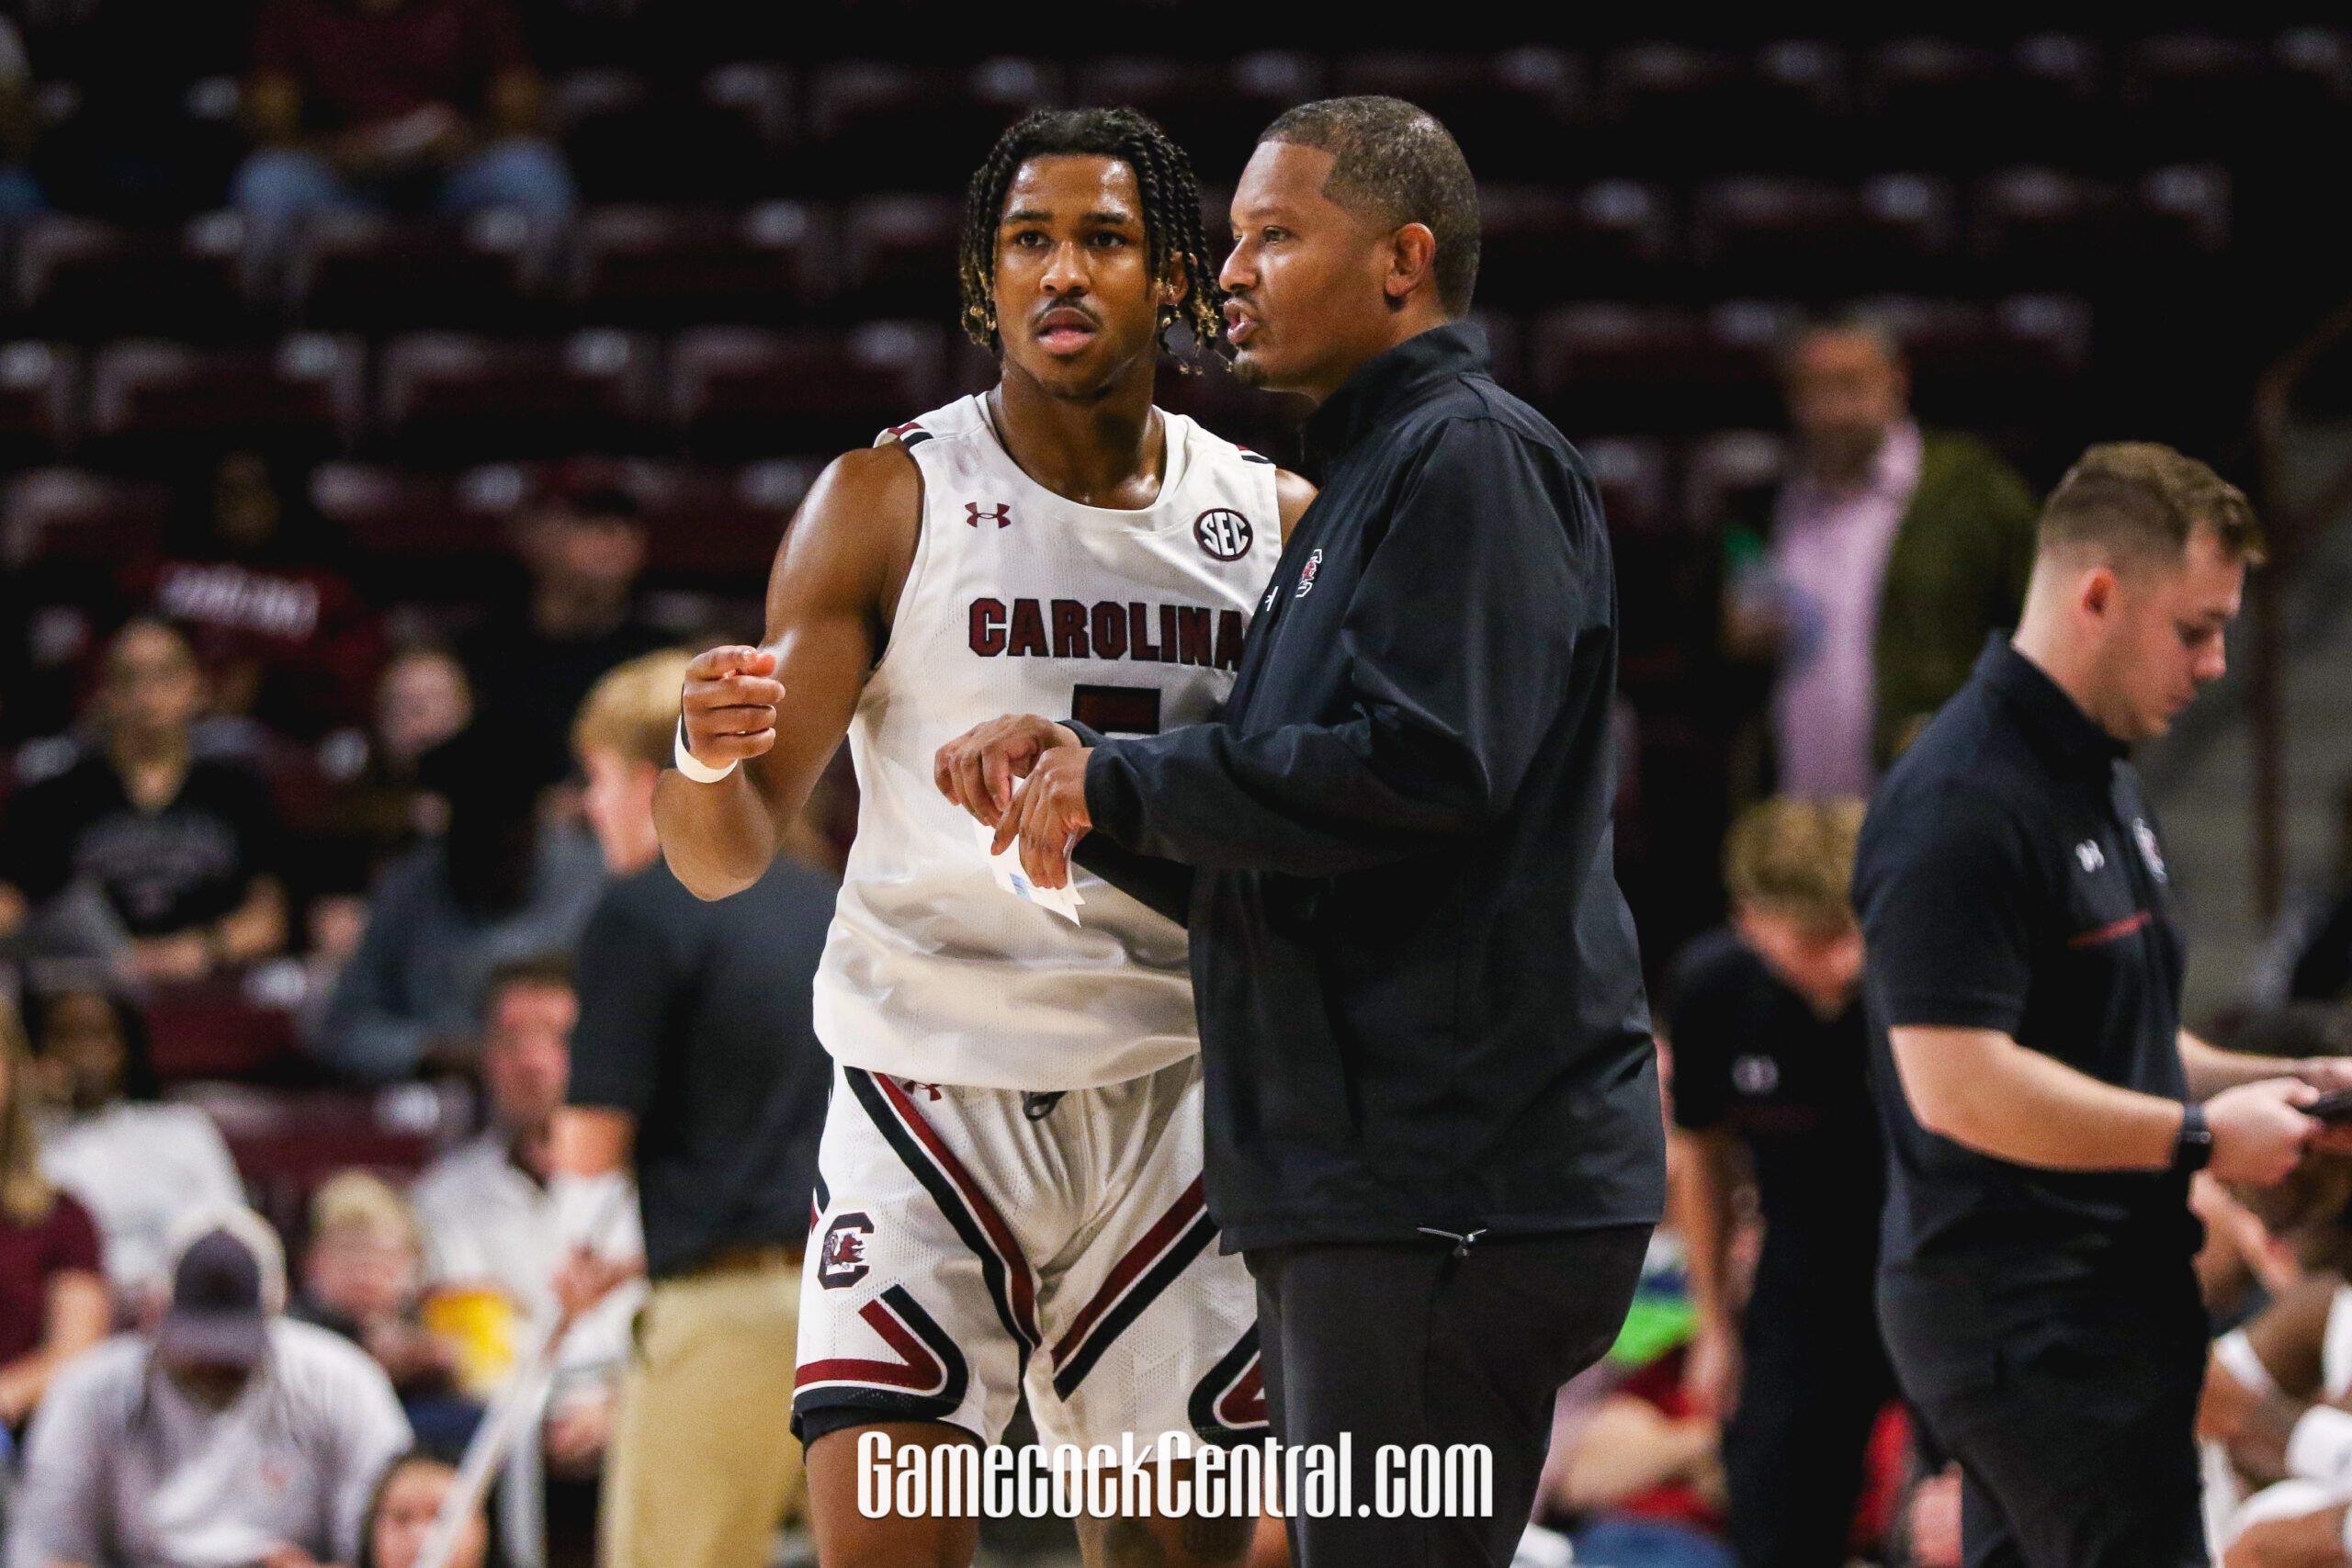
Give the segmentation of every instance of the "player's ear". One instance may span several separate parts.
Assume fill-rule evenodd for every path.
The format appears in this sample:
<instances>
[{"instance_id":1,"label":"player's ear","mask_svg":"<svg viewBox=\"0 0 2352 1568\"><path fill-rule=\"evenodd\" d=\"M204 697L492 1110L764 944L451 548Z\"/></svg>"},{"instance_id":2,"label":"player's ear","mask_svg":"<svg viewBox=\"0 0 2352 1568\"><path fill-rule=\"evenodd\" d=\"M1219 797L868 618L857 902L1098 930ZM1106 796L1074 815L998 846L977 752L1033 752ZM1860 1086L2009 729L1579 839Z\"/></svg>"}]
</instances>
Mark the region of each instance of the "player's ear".
<instances>
[{"instance_id":1,"label":"player's ear","mask_svg":"<svg viewBox=\"0 0 2352 1568\"><path fill-rule=\"evenodd\" d=\"M1190 294L1190 266L1193 257L1185 255L1175 258L1159 285L1158 302L1164 307L1172 308L1182 304Z\"/></svg>"},{"instance_id":2,"label":"player's ear","mask_svg":"<svg viewBox=\"0 0 2352 1568\"><path fill-rule=\"evenodd\" d=\"M1436 246L1434 233L1427 224L1411 221L1391 234L1389 265L1383 287L1392 304L1399 304L1417 288L1431 280Z\"/></svg>"}]
</instances>

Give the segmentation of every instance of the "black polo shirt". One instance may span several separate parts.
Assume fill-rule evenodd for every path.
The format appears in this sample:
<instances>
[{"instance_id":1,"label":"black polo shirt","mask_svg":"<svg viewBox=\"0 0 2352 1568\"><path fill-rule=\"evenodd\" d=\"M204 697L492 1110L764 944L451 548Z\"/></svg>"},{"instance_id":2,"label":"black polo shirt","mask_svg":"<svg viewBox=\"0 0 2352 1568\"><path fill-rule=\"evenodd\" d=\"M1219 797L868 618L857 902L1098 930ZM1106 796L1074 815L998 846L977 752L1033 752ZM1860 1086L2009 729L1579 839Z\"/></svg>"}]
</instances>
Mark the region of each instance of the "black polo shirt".
<instances>
[{"instance_id":1,"label":"black polo shirt","mask_svg":"<svg viewBox=\"0 0 2352 1568\"><path fill-rule=\"evenodd\" d=\"M1702 936L1679 954L1667 977L1662 1031L1673 1046L1672 1103L1677 1124L1692 1131L1721 1129L1736 1134L1750 1149L1769 1247L1793 1244L1813 1258L1833 1258L1866 1278L1875 1258L1884 1180L1883 1149L1868 1081L1868 1032L1859 995L1834 1017L1824 1018L1729 929Z\"/></svg>"},{"instance_id":2,"label":"black polo shirt","mask_svg":"<svg viewBox=\"0 0 2352 1568\"><path fill-rule=\"evenodd\" d=\"M580 1013L571 1050L570 1103L625 1111L637 1120L635 1160L649 1269L656 1279L688 1273L727 1248L800 1245L809 1229L817 1154L832 1070L810 1024L811 987L832 913L836 890L831 879L780 856L754 886L715 903L695 898L662 862L609 886L578 946Z\"/></svg>"},{"instance_id":3,"label":"black polo shirt","mask_svg":"<svg viewBox=\"0 0 2352 1568\"><path fill-rule=\"evenodd\" d=\"M1657 1220L1663 1200L1662 1117L1639 956L1611 859L1616 604L1607 534L1590 471L1553 426L1492 380L1480 330L1458 322L1417 335L1360 368L1309 422L1309 449L1328 455L1321 491L1287 543L1220 720L1095 748L1085 782L1095 830L1130 851L1194 867L1188 921L1204 1067L1207 1198L1229 1248L1419 1239L1419 1226L1528 1235Z\"/></svg>"},{"instance_id":4,"label":"black polo shirt","mask_svg":"<svg viewBox=\"0 0 2352 1568\"><path fill-rule=\"evenodd\" d=\"M1976 1153L1922 1129L1902 1092L1887 1040L1891 1025L1940 1025L1993 1029L2107 1083L2179 1100L2188 1097L2177 1045L2184 962L2158 833L2126 753L2030 660L1996 639L1970 678L1881 784L1861 835L1854 886L1870 950L1865 989L1871 1022L1876 1094L1890 1142L1890 1189L1883 1232L1883 1265L1892 1271L1960 1262L1990 1285L2121 1278L2150 1263L2179 1266L2197 1247L2199 1232L2186 1205L2186 1177L2165 1172L2062 1172L2030 1168Z\"/></svg>"}]
</instances>

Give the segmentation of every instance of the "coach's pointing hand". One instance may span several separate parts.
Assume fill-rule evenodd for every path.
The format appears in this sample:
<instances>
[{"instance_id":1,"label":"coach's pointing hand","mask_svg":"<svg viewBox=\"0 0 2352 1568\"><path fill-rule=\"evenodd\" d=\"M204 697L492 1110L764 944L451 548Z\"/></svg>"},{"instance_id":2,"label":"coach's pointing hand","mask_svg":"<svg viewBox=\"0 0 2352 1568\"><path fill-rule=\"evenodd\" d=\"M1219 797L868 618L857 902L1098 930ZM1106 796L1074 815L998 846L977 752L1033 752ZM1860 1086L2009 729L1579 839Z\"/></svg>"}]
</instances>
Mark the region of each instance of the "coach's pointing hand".
<instances>
[{"instance_id":1,"label":"coach's pointing hand","mask_svg":"<svg viewBox=\"0 0 2352 1568\"><path fill-rule=\"evenodd\" d=\"M741 645L714 648L695 658L687 667L682 704L687 749L696 760L712 768L765 754L775 743L777 705L784 696L784 686L773 678L777 666L777 655L765 649Z\"/></svg>"},{"instance_id":2,"label":"coach's pointing hand","mask_svg":"<svg viewBox=\"0 0 2352 1568\"><path fill-rule=\"evenodd\" d=\"M1004 716L979 725L940 748L934 758L934 783L944 795L986 826L998 829L1014 798L1017 780L1027 777L1044 755L1057 749L1083 749L1078 735L1067 728L1035 715ZM1001 851L1006 834L997 845Z\"/></svg>"}]
</instances>

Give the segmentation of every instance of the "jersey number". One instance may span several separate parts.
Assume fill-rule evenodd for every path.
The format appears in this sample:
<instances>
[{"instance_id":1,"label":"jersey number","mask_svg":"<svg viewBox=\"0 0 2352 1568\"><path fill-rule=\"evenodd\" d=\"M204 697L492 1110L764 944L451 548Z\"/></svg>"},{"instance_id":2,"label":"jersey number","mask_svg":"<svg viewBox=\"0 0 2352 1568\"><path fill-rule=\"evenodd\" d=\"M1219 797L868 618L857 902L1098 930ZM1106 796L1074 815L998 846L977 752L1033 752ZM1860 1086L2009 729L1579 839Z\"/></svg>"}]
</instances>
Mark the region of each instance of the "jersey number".
<instances>
[{"instance_id":1,"label":"jersey number","mask_svg":"<svg viewBox=\"0 0 2352 1568\"><path fill-rule=\"evenodd\" d=\"M1155 735L1160 732L1160 692L1158 688L1081 684L1074 686L1071 719L1106 734Z\"/></svg>"}]
</instances>

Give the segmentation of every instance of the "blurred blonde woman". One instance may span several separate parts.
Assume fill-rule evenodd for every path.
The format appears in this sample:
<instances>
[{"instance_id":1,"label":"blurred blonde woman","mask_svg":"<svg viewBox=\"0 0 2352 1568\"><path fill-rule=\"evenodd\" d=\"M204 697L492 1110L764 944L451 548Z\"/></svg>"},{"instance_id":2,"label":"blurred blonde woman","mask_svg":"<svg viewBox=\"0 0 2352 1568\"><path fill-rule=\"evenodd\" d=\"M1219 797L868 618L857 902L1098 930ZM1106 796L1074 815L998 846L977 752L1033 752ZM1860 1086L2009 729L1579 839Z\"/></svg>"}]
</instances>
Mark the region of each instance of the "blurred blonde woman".
<instances>
[{"instance_id":1,"label":"blurred blonde woman","mask_svg":"<svg viewBox=\"0 0 2352 1568\"><path fill-rule=\"evenodd\" d=\"M97 1230L87 1210L51 1182L41 1170L40 1144L32 1115L28 1046L15 1007L0 1000L0 1421L18 1428L39 1404L56 1368L106 1337L111 1314Z\"/></svg>"}]
</instances>

